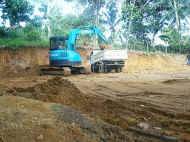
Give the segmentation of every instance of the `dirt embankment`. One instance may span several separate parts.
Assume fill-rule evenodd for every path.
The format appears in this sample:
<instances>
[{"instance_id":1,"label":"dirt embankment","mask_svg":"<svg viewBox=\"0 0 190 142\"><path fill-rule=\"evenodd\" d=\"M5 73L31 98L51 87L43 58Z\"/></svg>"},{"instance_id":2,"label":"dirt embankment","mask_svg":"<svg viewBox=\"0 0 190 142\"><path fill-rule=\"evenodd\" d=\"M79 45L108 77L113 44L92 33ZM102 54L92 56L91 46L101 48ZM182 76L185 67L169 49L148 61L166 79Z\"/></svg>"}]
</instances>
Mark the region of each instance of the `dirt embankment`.
<instances>
[{"instance_id":1,"label":"dirt embankment","mask_svg":"<svg viewBox=\"0 0 190 142\"><path fill-rule=\"evenodd\" d=\"M48 55L48 48L25 48L16 50L1 49L0 52L0 77L9 77L35 75L39 74L38 73L38 65L42 65L49 64ZM129 53L129 60L127 60L127 64L123 70L125 72L132 73L141 72L139 73L150 72L173 72L180 71L186 69L184 66L186 58L185 56L181 55L159 55L153 54L147 55L140 53ZM86 66L90 65L89 64L90 54L91 50L86 50L80 49L79 51L80 53L83 58L83 64Z\"/></svg>"},{"instance_id":2,"label":"dirt embankment","mask_svg":"<svg viewBox=\"0 0 190 142\"><path fill-rule=\"evenodd\" d=\"M129 53L129 58L127 62L127 66L125 67L124 71L130 73L141 72L139 73L148 72L175 72L182 71L185 69L187 69L185 63L186 65L186 59L185 55L171 55L155 54L151 54L147 55L142 53L131 53L133 52Z\"/></svg>"},{"instance_id":3,"label":"dirt embankment","mask_svg":"<svg viewBox=\"0 0 190 142\"><path fill-rule=\"evenodd\" d=\"M7 49L1 49L0 52L0 77L13 77L24 76L33 75L37 74L38 66L39 65L48 64L48 51L47 49L39 48L24 48L15 50Z\"/></svg>"},{"instance_id":4,"label":"dirt embankment","mask_svg":"<svg viewBox=\"0 0 190 142\"><path fill-rule=\"evenodd\" d=\"M28 47L20 49L15 50L9 49L1 49L0 52L0 77L12 77L29 76L38 75L39 67L39 65L48 65L49 63L49 61L48 48L26 48ZM81 55L83 59L83 65L88 67L90 64L89 65L90 54L91 50L90 50L81 49L77 51L80 52Z\"/></svg>"}]
</instances>

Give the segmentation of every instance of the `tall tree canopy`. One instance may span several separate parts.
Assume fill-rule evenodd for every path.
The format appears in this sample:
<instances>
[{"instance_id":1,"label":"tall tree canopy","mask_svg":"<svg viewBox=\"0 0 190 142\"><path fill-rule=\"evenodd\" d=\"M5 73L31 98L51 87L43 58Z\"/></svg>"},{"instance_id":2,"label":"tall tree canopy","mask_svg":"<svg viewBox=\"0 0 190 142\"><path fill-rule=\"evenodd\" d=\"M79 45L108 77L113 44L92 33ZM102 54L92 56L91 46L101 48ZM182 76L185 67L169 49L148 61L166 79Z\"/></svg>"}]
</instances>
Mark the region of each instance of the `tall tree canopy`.
<instances>
[{"instance_id":1,"label":"tall tree canopy","mask_svg":"<svg viewBox=\"0 0 190 142\"><path fill-rule=\"evenodd\" d=\"M9 20L11 26L16 26L20 24L20 22L28 21L29 20L31 15L33 12L33 8L30 3L26 0L1 0L0 2L2 10L2 16L0 16L4 19L2 20Z\"/></svg>"},{"instance_id":2,"label":"tall tree canopy","mask_svg":"<svg viewBox=\"0 0 190 142\"><path fill-rule=\"evenodd\" d=\"M23 31L33 31L33 33L45 39L53 35L67 34L70 29L77 27L81 27L96 24L106 32L106 36L109 36L110 41L113 43L120 38L123 45L127 47L132 42L141 42L141 44L147 45L155 49L154 45L158 37L162 40L170 44L180 47L184 44L187 38L184 39L184 35L189 27L190 7L190 0L117 0L119 1L113 0L34 0L0 0L1 22L4 21L2 28L7 27L7 22L9 22L11 27L21 27L21 23L26 26L22 27L28 29ZM177 37L179 44L173 44ZM170 33L175 33L176 36L172 36ZM67 9L67 5L72 7ZM4 36L7 29L2 34Z\"/></svg>"}]
</instances>

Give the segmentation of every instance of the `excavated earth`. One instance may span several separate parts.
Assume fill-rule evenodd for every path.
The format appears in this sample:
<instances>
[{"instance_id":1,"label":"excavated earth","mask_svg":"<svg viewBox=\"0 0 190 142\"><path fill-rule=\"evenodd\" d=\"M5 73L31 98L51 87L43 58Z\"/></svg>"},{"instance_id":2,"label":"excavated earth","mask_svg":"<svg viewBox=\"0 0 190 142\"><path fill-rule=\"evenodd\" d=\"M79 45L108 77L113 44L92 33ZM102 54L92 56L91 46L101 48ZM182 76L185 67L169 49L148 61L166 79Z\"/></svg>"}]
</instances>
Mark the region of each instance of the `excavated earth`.
<instances>
[{"instance_id":1,"label":"excavated earth","mask_svg":"<svg viewBox=\"0 0 190 142\"><path fill-rule=\"evenodd\" d=\"M130 58L127 65L122 73L95 74L83 75L75 75L67 77L55 76L37 76L37 65L31 66L31 61L26 62L26 59L31 59L32 55L11 64L4 64L0 58L0 73L1 71L0 79L0 142L93 142L184 142L190 142L190 67L185 65L185 56L146 55L131 53ZM7 55L3 55L7 60Z\"/></svg>"}]
</instances>

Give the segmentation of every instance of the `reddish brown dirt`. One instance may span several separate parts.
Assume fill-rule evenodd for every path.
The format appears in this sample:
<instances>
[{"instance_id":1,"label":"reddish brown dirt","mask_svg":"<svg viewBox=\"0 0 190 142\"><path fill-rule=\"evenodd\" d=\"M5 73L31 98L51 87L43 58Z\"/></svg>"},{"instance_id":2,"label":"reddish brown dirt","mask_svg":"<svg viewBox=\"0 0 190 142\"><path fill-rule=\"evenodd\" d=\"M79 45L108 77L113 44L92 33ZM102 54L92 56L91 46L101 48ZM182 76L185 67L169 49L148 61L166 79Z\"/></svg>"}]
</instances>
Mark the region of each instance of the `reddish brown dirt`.
<instances>
[{"instance_id":1,"label":"reddish brown dirt","mask_svg":"<svg viewBox=\"0 0 190 142\"><path fill-rule=\"evenodd\" d=\"M39 67L39 65L47 65L49 64L48 55L48 48L26 48L22 49L15 50L1 49L0 52L0 78L14 77L31 76L38 75ZM188 67L184 66L186 62L186 57L183 55L167 55L151 54L147 55L142 53L139 53L129 52L129 60L126 61L126 65L123 70L123 72L132 73L142 73L163 72L167 73L170 72L176 72L186 70L187 68ZM90 57L91 49L85 50L87 49L78 49L78 51L81 55L83 59L83 66L90 68L89 61Z\"/></svg>"},{"instance_id":2,"label":"reddish brown dirt","mask_svg":"<svg viewBox=\"0 0 190 142\"><path fill-rule=\"evenodd\" d=\"M36 72L37 68L30 68L40 64L45 64L47 57L41 58L42 52L47 53L46 49L34 49L31 54L29 48L24 51L9 51L0 53L6 60L1 59L0 102L0 107L2 111L0 119L0 126L5 129L0 130L0 141L10 142L39 141L49 142L50 141L77 141L124 142L161 142L170 140L164 140L160 135L170 136L175 137L179 141L186 142L190 141L190 87L190 70L188 66L184 66L185 56L180 56L144 55L130 54L130 59L127 65L128 73L123 73L115 74L113 73L107 74L76 75L68 77L37 76ZM81 55L85 56L89 53L81 50ZM37 121L32 122L33 117L35 121L37 116ZM8 66L7 70L4 66ZM86 61L89 59L86 56Z\"/></svg>"},{"instance_id":3,"label":"reddish brown dirt","mask_svg":"<svg viewBox=\"0 0 190 142\"><path fill-rule=\"evenodd\" d=\"M6 84L10 87L5 90L5 95L11 95L34 99L46 102L51 102L63 104L69 106L89 115L92 118L106 122L124 129L126 133L130 133L130 127L137 127L142 122L146 123L150 126L147 131L178 137L188 140L189 136L188 136L190 124L190 108L189 101L190 99L188 93L190 91L188 87L190 83L189 79L170 79L172 76L167 76L167 80L139 82L140 81L129 81L133 78L124 81L119 78L128 74L110 74L106 75L100 74L101 75L78 76L74 76L67 78L73 82L72 83L66 79L56 78L46 80L49 78L39 78L39 82L35 81L35 82L29 80L25 78L25 80L20 80L19 84ZM151 141L151 137L149 138L145 137L146 141ZM29 85L22 86L23 82ZM115 82L110 83L110 79ZM129 75L125 77L131 77ZM139 137L143 137L140 134Z\"/></svg>"}]
</instances>

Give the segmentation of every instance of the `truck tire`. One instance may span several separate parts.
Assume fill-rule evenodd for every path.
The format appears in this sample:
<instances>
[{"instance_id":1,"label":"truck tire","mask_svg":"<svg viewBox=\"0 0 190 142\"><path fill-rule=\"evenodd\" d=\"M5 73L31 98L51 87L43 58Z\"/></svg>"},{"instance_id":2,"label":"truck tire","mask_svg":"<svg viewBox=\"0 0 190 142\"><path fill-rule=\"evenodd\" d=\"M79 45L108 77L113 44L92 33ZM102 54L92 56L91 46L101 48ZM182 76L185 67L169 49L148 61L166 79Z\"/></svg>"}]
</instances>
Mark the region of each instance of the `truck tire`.
<instances>
[{"instance_id":1,"label":"truck tire","mask_svg":"<svg viewBox=\"0 0 190 142\"><path fill-rule=\"evenodd\" d=\"M109 74L112 70L112 67L108 66L107 67L107 71Z\"/></svg>"},{"instance_id":2,"label":"truck tire","mask_svg":"<svg viewBox=\"0 0 190 142\"><path fill-rule=\"evenodd\" d=\"M119 72L118 68L115 68L115 72L118 73Z\"/></svg>"},{"instance_id":3,"label":"truck tire","mask_svg":"<svg viewBox=\"0 0 190 142\"><path fill-rule=\"evenodd\" d=\"M103 73L104 71L104 64L102 63L98 65L98 71L99 73Z\"/></svg>"},{"instance_id":4,"label":"truck tire","mask_svg":"<svg viewBox=\"0 0 190 142\"><path fill-rule=\"evenodd\" d=\"M117 67L115 70L115 72L120 73L122 71L121 67Z\"/></svg>"},{"instance_id":5,"label":"truck tire","mask_svg":"<svg viewBox=\"0 0 190 142\"><path fill-rule=\"evenodd\" d=\"M92 64L91 67L91 71L95 73L99 72L98 71L98 65L94 64Z\"/></svg>"},{"instance_id":6,"label":"truck tire","mask_svg":"<svg viewBox=\"0 0 190 142\"><path fill-rule=\"evenodd\" d=\"M94 72L95 72L95 65L93 63L91 66L91 71Z\"/></svg>"},{"instance_id":7,"label":"truck tire","mask_svg":"<svg viewBox=\"0 0 190 142\"><path fill-rule=\"evenodd\" d=\"M104 65L104 73L108 73L109 71L109 70L107 65Z\"/></svg>"}]
</instances>

